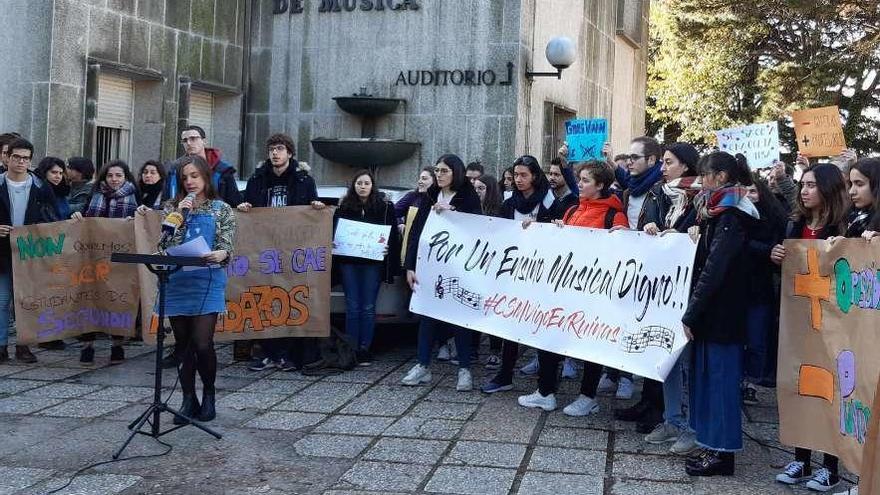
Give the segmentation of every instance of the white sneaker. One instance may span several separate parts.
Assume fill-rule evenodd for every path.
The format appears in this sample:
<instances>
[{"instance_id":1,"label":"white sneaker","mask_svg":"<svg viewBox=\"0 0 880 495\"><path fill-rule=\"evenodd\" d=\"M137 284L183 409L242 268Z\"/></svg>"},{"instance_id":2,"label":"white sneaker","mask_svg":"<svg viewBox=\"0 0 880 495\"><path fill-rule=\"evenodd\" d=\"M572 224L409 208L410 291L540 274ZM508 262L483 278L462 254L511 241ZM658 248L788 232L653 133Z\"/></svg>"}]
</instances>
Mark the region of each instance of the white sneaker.
<instances>
[{"instance_id":1,"label":"white sneaker","mask_svg":"<svg viewBox=\"0 0 880 495\"><path fill-rule=\"evenodd\" d=\"M843 492L839 492L833 495L857 495L859 494L859 490L857 486L853 486L848 490Z\"/></svg>"},{"instance_id":2,"label":"white sneaker","mask_svg":"<svg viewBox=\"0 0 880 495\"><path fill-rule=\"evenodd\" d=\"M633 383L631 379L624 377L620 377L618 385L617 390L615 395L616 399L624 400L628 400L632 398L633 394Z\"/></svg>"},{"instance_id":3,"label":"white sneaker","mask_svg":"<svg viewBox=\"0 0 880 495\"><path fill-rule=\"evenodd\" d=\"M610 396L615 394L617 389L617 383L609 378L607 374L603 373L597 388L597 394L605 396Z\"/></svg>"},{"instance_id":4,"label":"white sneaker","mask_svg":"<svg viewBox=\"0 0 880 495\"><path fill-rule=\"evenodd\" d=\"M586 416L595 413L599 411L599 405L597 401L583 395L580 395L575 401L568 405L563 409L563 413L569 416Z\"/></svg>"},{"instance_id":5,"label":"white sneaker","mask_svg":"<svg viewBox=\"0 0 880 495\"><path fill-rule=\"evenodd\" d=\"M681 431L673 425L664 422L657 425L652 432L644 437L644 441L647 443L656 445L670 442L674 442L679 438Z\"/></svg>"},{"instance_id":6,"label":"white sneaker","mask_svg":"<svg viewBox=\"0 0 880 495\"><path fill-rule=\"evenodd\" d=\"M437 361L449 361L451 356L450 355L450 351L448 345L445 343L439 346L437 357Z\"/></svg>"},{"instance_id":7,"label":"white sneaker","mask_svg":"<svg viewBox=\"0 0 880 495\"><path fill-rule=\"evenodd\" d=\"M402 385L415 386L432 382L432 375L429 369L417 363L406 375L401 381Z\"/></svg>"},{"instance_id":8,"label":"white sneaker","mask_svg":"<svg viewBox=\"0 0 880 495\"><path fill-rule=\"evenodd\" d=\"M577 377L577 368L575 363L572 358L565 358L563 362L562 373L562 379L573 379Z\"/></svg>"},{"instance_id":9,"label":"white sneaker","mask_svg":"<svg viewBox=\"0 0 880 495\"><path fill-rule=\"evenodd\" d=\"M536 355L535 357L520 369L521 373L528 375L534 375L538 373L539 364L538 363L538 359Z\"/></svg>"},{"instance_id":10,"label":"white sneaker","mask_svg":"<svg viewBox=\"0 0 880 495\"><path fill-rule=\"evenodd\" d=\"M670 448L670 452L677 455L687 455L698 449L699 447L696 441L695 433L690 431L683 431L675 442Z\"/></svg>"},{"instance_id":11,"label":"white sneaker","mask_svg":"<svg viewBox=\"0 0 880 495\"><path fill-rule=\"evenodd\" d=\"M473 382L472 377L470 370L464 368L460 368L458 372L458 379L456 387L456 391L468 391L472 390L473 386Z\"/></svg>"},{"instance_id":12,"label":"white sneaker","mask_svg":"<svg viewBox=\"0 0 880 495\"><path fill-rule=\"evenodd\" d=\"M554 393L543 397L537 389L534 393L527 395L519 396L518 401L519 405L529 408L539 408L549 412L555 410L557 406L557 402Z\"/></svg>"},{"instance_id":13,"label":"white sneaker","mask_svg":"<svg viewBox=\"0 0 880 495\"><path fill-rule=\"evenodd\" d=\"M794 485L810 478L804 473L805 466L803 462L797 461L792 461L784 468L783 472L777 475L775 479L779 482L790 485Z\"/></svg>"}]
</instances>

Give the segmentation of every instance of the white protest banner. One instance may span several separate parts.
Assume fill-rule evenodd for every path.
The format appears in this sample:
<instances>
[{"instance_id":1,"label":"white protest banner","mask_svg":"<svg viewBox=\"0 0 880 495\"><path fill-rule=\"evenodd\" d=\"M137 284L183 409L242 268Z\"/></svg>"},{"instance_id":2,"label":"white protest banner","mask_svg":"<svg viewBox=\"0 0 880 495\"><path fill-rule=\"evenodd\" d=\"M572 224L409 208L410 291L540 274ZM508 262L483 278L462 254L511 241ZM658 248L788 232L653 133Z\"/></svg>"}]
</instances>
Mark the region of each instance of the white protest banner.
<instances>
[{"instance_id":1,"label":"white protest banner","mask_svg":"<svg viewBox=\"0 0 880 495\"><path fill-rule=\"evenodd\" d=\"M686 307L696 247L687 235L677 233L656 238L640 232L603 230L535 223L524 230L518 221L452 212L431 213L419 241L417 275L419 284L411 302L411 311L541 349L613 367L663 381L687 342L680 321Z\"/></svg>"},{"instance_id":2,"label":"white protest banner","mask_svg":"<svg viewBox=\"0 0 880 495\"><path fill-rule=\"evenodd\" d=\"M778 122L769 122L748 125L740 127L729 128L716 131L719 150L733 154L741 153L747 158L749 165L752 169L771 167L780 157Z\"/></svg>"},{"instance_id":3,"label":"white protest banner","mask_svg":"<svg viewBox=\"0 0 880 495\"><path fill-rule=\"evenodd\" d=\"M333 255L337 255L363 258L381 261L384 257L390 234L391 225L380 225L364 222L360 222L339 218L334 239Z\"/></svg>"}]
</instances>

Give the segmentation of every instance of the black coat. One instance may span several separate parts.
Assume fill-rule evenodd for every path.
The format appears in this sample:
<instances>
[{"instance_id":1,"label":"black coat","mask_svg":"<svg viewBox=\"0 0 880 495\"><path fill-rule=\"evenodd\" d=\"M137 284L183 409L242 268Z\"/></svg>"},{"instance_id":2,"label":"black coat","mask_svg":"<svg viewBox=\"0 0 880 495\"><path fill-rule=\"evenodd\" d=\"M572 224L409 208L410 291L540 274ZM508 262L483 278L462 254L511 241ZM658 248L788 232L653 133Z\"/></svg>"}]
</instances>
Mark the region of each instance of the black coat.
<instances>
[{"instance_id":1,"label":"black coat","mask_svg":"<svg viewBox=\"0 0 880 495\"><path fill-rule=\"evenodd\" d=\"M318 199L317 189L314 179L308 174L308 170L301 166L295 159L291 159L289 166L287 198L287 206L309 205L313 201ZM244 201L255 207L266 207L268 199L269 174L273 174L271 164L267 159L253 174L248 181L244 195Z\"/></svg>"},{"instance_id":2,"label":"black coat","mask_svg":"<svg viewBox=\"0 0 880 495\"><path fill-rule=\"evenodd\" d=\"M746 317L748 305L749 257L746 248L749 230L753 221L752 217L732 207L717 216L701 222L701 233L694 265L693 284L688 307L681 321L690 328L696 340L725 344L743 344L746 339Z\"/></svg>"},{"instance_id":3,"label":"black coat","mask_svg":"<svg viewBox=\"0 0 880 495\"><path fill-rule=\"evenodd\" d=\"M552 219L562 219L567 211L571 208L579 205L579 198L577 194L569 192L569 193L562 197L557 197L554 201L550 209L550 215Z\"/></svg>"},{"instance_id":4,"label":"black coat","mask_svg":"<svg viewBox=\"0 0 880 495\"><path fill-rule=\"evenodd\" d=\"M340 263L363 264L382 264L383 270L382 280L387 283L393 283L394 277L400 273L401 237L398 227L398 223L393 204L387 201L383 201L383 206L376 209L355 211L339 208L334 211L333 226L334 239L338 222L340 218L354 221L391 226L390 235L388 242L388 253L382 261L344 256L334 256L334 268Z\"/></svg>"},{"instance_id":5,"label":"black coat","mask_svg":"<svg viewBox=\"0 0 880 495\"><path fill-rule=\"evenodd\" d=\"M639 214L637 225L628 226L632 229L641 231L649 223L654 223L659 226L663 226L666 215L671 204L662 189L663 181L661 180L656 183L647 193ZM628 211L628 207L630 198L630 191L628 188L624 193L622 198L624 215Z\"/></svg>"},{"instance_id":6,"label":"black coat","mask_svg":"<svg viewBox=\"0 0 880 495\"><path fill-rule=\"evenodd\" d=\"M30 191L23 224L28 225L58 221L60 217L56 207L56 199L49 184L43 181L31 173L33 181ZM11 209L5 173L0 178L0 225L12 225ZM0 238L0 273L11 273L11 255L10 236Z\"/></svg>"},{"instance_id":7,"label":"black coat","mask_svg":"<svg viewBox=\"0 0 880 495\"><path fill-rule=\"evenodd\" d=\"M804 219L797 220L792 220L788 222L785 235L785 239L803 239L802 234L803 229L806 223ZM832 226L827 226L820 231L817 238L824 240L833 237L843 235L841 229L836 226L830 225Z\"/></svg>"},{"instance_id":8,"label":"black coat","mask_svg":"<svg viewBox=\"0 0 880 495\"><path fill-rule=\"evenodd\" d=\"M405 256L405 269L410 270L416 270L419 240L433 205L436 204L440 189L436 186L432 186L427 192L420 205L416 216L410 229ZM455 211L463 213L482 214L481 202L476 192L470 187L465 187L461 191L457 191L450 202Z\"/></svg>"},{"instance_id":9,"label":"black coat","mask_svg":"<svg viewBox=\"0 0 880 495\"><path fill-rule=\"evenodd\" d=\"M763 304L769 304L778 309L777 302L779 295L774 279L779 272L779 266L770 260L770 253L774 246L782 242L785 234L785 225L774 225L769 219L762 216L761 220L754 222L749 234L749 240L747 244L747 249L750 259L749 294L751 302Z\"/></svg>"},{"instance_id":10,"label":"black coat","mask_svg":"<svg viewBox=\"0 0 880 495\"><path fill-rule=\"evenodd\" d=\"M555 219L560 219L566 210L558 211L559 216L554 216L557 212L553 207L555 203L555 197L554 202L550 204L550 206L545 205L543 198L538 204L538 211L534 221L544 223L548 223ZM515 196L512 196L505 200L502 204L498 217L508 219L514 219L515 215ZM553 194L549 192L545 194ZM578 204L576 200L574 204Z\"/></svg>"}]
</instances>

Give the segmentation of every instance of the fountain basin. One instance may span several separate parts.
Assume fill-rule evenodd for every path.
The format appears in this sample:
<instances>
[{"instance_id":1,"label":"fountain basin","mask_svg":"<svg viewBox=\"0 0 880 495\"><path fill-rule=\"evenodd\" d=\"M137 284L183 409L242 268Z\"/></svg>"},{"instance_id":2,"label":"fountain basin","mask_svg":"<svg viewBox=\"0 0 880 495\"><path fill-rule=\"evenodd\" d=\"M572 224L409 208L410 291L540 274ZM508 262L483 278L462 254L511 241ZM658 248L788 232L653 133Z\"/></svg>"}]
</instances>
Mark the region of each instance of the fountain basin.
<instances>
[{"instance_id":1,"label":"fountain basin","mask_svg":"<svg viewBox=\"0 0 880 495\"><path fill-rule=\"evenodd\" d=\"M395 98L383 98L368 96L358 96L354 96L334 97L333 99L342 110L350 114L373 118L392 113L403 100Z\"/></svg>"},{"instance_id":2,"label":"fountain basin","mask_svg":"<svg viewBox=\"0 0 880 495\"><path fill-rule=\"evenodd\" d=\"M341 139L317 138L311 140L312 148L317 154L330 161L357 167L366 168L396 164L412 156L421 145L421 143L401 140L369 138L347 138Z\"/></svg>"}]
</instances>

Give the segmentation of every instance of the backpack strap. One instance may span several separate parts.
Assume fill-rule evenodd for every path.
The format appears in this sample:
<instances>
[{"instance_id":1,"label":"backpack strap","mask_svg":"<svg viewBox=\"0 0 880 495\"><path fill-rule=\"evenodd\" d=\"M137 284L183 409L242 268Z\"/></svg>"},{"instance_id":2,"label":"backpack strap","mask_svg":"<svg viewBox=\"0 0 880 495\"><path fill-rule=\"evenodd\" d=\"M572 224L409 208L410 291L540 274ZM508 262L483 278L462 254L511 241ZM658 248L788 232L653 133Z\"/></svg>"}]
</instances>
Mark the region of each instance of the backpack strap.
<instances>
[{"instance_id":1,"label":"backpack strap","mask_svg":"<svg viewBox=\"0 0 880 495\"><path fill-rule=\"evenodd\" d=\"M564 214L562 219L564 221L562 222L567 224L573 214L576 210L577 209L577 205L576 205L569 207Z\"/></svg>"},{"instance_id":2,"label":"backpack strap","mask_svg":"<svg viewBox=\"0 0 880 495\"><path fill-rule=\"evenodd\" d=\"M604 229L611 229L614 224L614 219L619 210L613 208L609 208L606 213L604 223Z\"/></svg>"}]
</instances>

